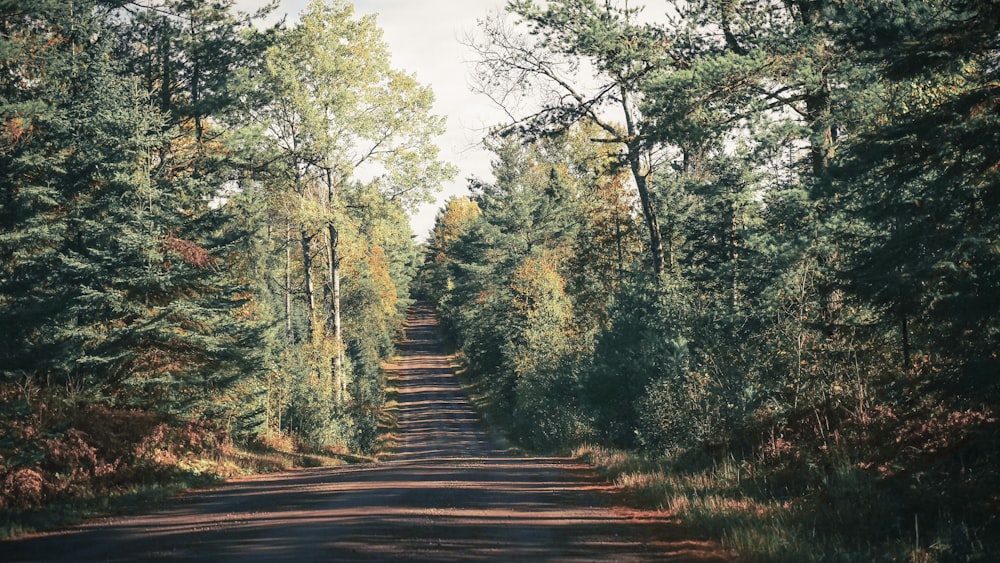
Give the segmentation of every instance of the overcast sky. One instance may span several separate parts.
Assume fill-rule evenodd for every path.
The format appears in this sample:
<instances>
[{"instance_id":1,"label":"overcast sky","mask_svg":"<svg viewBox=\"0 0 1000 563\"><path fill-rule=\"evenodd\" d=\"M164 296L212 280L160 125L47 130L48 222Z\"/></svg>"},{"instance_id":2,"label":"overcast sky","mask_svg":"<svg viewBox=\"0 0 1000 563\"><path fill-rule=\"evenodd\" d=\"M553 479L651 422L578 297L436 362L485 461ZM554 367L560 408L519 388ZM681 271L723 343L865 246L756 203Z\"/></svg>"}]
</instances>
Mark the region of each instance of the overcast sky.
<instances>
[{"instance_id":1,"label":"overcast sky","mask_svg":"<svg viewBox=\"0 0 1000 563\"><path fill-rule=\"evenodd\" d=\"M471 69L467 62L472 56L459 40L475 29L477 20L500 9L506 4L506 0L355 0L356 14L377 14L377 22L392 53L394 68L415 74L421 83L432 87L436 97L435 114L447 116L448 133L439 140L442 158L458 166L460 172L454 181L443 187L436 204L424 206L410 222L421 241L433 225L436 210L448 197L466 192L466 179L471 176L490 178L490 155L479 147L485 129L501 121L504 115L485 98L471 93L468 86ZM289 24L293 23L309 0L281 0L277 17L287 14ZM237 6L244 11L251 11L264 4L267 0L237 0Z\"/></svg>"}]
</instances>

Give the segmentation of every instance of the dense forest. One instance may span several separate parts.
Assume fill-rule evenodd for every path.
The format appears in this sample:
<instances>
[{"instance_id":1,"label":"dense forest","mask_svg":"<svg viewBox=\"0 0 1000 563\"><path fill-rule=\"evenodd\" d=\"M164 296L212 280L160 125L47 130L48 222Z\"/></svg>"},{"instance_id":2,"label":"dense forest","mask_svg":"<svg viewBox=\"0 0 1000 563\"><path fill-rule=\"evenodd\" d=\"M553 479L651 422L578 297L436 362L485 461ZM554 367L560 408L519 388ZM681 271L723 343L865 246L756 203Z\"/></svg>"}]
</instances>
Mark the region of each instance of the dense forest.
<instances>
[{"instance_id":1,"label":"dense forest","mask_svg":"<svg viewBox=\"0 0 1000 563\"><path fill-rule=\"evenodd\" d=\"M477 53L477 87L516 118L491 136L495 180L470 182L471 196L452 199L437 217L420 282L496 419L528 448L571 449L585 443L640 453L657 502L703 524L757 559L794 561L995 560L1000 554L997 404L1000 379L1000 43L1000 4L974 1L678 1L670 25L644 23L643 13L623 3L568 0L509 2L507 17L486 19L468 43ZM542 104L524 111L524 94L541 94Z\"/></svg>"},{"instance_id":2,"label":"dense forest","mask_svg":"<svg viewBox=\"0 0 1000 563\"><path fill-rule=\"evenodd\" d=\"M237 446L281 447L304 452L367 453L374 451L386 385L380 363L391 353L409 302L409 285L419 254L406 214L455 172L438 158L434 139L443 129L443 119L430 113L434 95L411 75L394 69L373 16L357 17L346 1L312 2L294 25L259 26L267 12L239 14L232 1L41 0L0 3L0 375L0 510L21 511L58 501L125 490L137 483L159 483L179 471L198 472L216 450Z\"/></svg>"},{"instance_id":3,"label":"dense forest","mask_svg":"<svg viewBox=\"0 0 1000 563\"><path fill-rule=\"evenodd\" d=\"M474 87L511 116L484 141L494 155L493 179L470 178L468 196L448 200L423 248L414 241L407 214L457 173L433 144L444 129L429 88L393 66L374 16L357 16L347 0L314 0L294 24L262 25L275 6L247 15L231 0L36 0L0 2L0 510L19 515L53 503L119 494L189 473L218 472L218 452L279 449L341 456L375 453L388 390L381 363L391 355L411 299L429 300L489 419L526 449L584 454L597 465L632 464L618 479L757 561L988 561L1000 558L1000 355L1000 4L986 0L694 0L641 9L608 0L511 0L505 13L486 16L466 42L474 54Z\"/></svg>"}]
</instances>

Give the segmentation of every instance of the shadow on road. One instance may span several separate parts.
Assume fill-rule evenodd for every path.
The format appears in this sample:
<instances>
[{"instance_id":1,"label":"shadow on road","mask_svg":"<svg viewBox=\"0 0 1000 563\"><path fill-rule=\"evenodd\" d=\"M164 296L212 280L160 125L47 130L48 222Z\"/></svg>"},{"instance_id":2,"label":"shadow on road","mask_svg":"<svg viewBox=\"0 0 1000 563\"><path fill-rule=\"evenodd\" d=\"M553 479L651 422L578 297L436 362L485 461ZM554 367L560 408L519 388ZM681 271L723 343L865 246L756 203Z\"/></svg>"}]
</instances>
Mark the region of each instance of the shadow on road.
<instances>
[{"instance_id":1,"label":"shadow on road","mask_svg":"<svg viewBox=\"0 0 1000 563\"><path fill-rule=\"evenodd\" d=\"M399 360L388 367L399 380L399 449L390 461L378 464L307 470L237 480L224 486L175 499L152 515L107 519L66 531L0 544L0 560L123 561L149 560L328 561L373 560L500 561L730 561L727 556L710 543L693 539L666 514L616 507L609 487L596 479L590 469L567 459L511 456L497 449L479 426L477 416L457 384L446 357L440 351L433 314L427 307L413 309Z\"/></svg>"}]
</instances>

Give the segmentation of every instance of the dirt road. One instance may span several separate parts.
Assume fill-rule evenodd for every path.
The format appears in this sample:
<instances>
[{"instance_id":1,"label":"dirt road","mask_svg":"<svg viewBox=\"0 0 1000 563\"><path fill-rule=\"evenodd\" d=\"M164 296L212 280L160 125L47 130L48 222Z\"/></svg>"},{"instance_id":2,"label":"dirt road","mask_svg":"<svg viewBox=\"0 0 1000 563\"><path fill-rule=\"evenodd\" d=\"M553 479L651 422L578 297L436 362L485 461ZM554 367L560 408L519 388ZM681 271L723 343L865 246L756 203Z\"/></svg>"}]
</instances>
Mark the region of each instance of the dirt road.
<instances>
[{"instance_id":1,"label":"dirt road","mask_svg":"<svg viewBox=\"0 0 1000 563\"><path fill-rule=\"evenodd\" d=\"M415 308L398 363L389 367L399 376L400 440L397 456L382 464L299 471L238 480L217 488L180 497L147 515L104 519L62 532L0 544L0 561L134 561L139 560L284 561L422 560L681 561L729 561L712 544L694 540L665 514L617 507L615 494L586 467L567 459L512 456L498 450L476 423L477 416L461 392L438 345L435 320L428 309Z\"/></svg>"}]
</instances>

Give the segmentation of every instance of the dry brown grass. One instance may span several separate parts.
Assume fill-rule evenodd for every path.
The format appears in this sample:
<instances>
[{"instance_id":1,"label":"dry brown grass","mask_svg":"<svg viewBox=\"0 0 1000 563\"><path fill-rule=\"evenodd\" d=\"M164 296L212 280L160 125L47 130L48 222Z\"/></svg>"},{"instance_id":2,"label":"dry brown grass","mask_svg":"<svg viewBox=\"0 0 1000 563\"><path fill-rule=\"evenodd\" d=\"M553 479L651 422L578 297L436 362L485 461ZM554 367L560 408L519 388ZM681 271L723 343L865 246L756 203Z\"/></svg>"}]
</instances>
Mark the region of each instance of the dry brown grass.
<instances>
[{"instance_id":1,"label":"dry brown grass","mask_svg":"<svg viewBox=\"0 0 1000 563\"><path fill-rule=\"evenodd\" d=\"M213 484L240 475L290 470L295 468L343 465L347 457L304 452L293 436L273 433L260 436L248 449L235 446L226 430L207 420L178 421L137 409L122 409L70 400L63 392L37 392L29 395L18 387L0 387L0 538L35 530L64 525L93 515L123 510L142 502L160 499L189 488Z\"/></svg>"}]
</instances>

